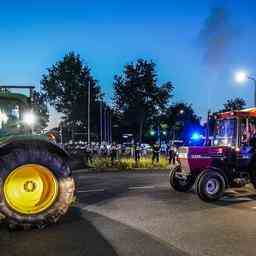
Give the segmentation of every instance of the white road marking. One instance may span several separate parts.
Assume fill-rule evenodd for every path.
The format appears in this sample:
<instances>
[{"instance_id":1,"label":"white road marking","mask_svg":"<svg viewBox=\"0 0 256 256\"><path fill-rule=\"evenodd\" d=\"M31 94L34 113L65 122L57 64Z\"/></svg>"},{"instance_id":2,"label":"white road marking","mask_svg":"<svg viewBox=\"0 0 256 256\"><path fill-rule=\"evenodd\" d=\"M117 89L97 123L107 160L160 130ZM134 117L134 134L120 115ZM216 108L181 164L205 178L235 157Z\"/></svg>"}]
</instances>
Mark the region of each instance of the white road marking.
<instances>
[{"instance_id":1,"label":"white road marking","mask_svg":"<svg viewBox=\"0 0 256 256\"><path fill-rule=\"evenodd\" d=\"M129 190L143 189L152 189L156 187L154 186L136 186L134 187L128 187Z\"/></svg>"},{"instance_id":2,"label":"white road marking","mask_svg":"<svg viewBox=\"0 0 256 256\"><path fill-rule=\"evenodd\" d=\"M224 196L222 199L222 201L229 202L238 202L242 201L240 202L247 201L255 201L251 198L247 197L234 197L232 198Z\"/></svg>"},{"instance_id":3,"label":"white road marking","mask_svg":"<svg viewBox=\"0 0 256 256\"><path fill-rule=\"evenodd\" d=\"M158 185L157 188L169 188L171 186L169 185Z\"/></svg>"},{"instance_id":4,"label":"white road marking","mask_svg":"<svg viewBox=\"0 0 256 256\"><path fill-rule=\"evenodd\" d=\"M106 190L104 189L95 189L91 190L78 190L77 193L86 193L99 192L103 192Z\"/></svg>"},{"instance_id":5,"label":"white road marking","mask_svg":"<svg viewBox=\"0 0 256 256\"><path fill-rule=\"evenodd\" d=\"M89 171L87 169L84 169L80 170L74 170L71 172L75 174L78 173L86 173Z\"/></svg>"},{"instance_id":6,"label":"white road marking","mask_svg":"<svg viewBox=\"0 0 256 256\"><path fill-rule=\"evenodd\" d=\"M157 186L134 186L128 187L128 190L132 190L147 189L153 189L168 188L168 186L164 185L161 185ZM78 190L77 193L88 193L99 192L103 192L106 190L104 189L94 189L90 190Z\"/></svg>"}]
</instances>

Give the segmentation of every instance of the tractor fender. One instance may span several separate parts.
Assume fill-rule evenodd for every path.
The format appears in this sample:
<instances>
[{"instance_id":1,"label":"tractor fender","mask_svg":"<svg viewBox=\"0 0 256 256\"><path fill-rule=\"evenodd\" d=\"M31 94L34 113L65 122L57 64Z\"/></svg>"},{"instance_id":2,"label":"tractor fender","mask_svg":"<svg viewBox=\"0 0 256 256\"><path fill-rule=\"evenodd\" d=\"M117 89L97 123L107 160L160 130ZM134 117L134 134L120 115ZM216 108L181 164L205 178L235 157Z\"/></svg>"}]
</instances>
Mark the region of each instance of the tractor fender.
<instances>
[{"instance_id":1,"label":"tractor fender","mask_svg":"<svg viewBox=\"0 0 256 256\"><path fill-rule=\"evenodd\" d=\"M10 138L0 145L0 156L5 155L9 153L14 149L19 148L25 148L29 146L42 147L47 148L51 153L56 154L68 161L70 160L70 157L66 150L62 148L58 145L57 144L43 138L26 138L28 139L21 138L23 139L17 138Z\"/></svg>"}]
</instances>

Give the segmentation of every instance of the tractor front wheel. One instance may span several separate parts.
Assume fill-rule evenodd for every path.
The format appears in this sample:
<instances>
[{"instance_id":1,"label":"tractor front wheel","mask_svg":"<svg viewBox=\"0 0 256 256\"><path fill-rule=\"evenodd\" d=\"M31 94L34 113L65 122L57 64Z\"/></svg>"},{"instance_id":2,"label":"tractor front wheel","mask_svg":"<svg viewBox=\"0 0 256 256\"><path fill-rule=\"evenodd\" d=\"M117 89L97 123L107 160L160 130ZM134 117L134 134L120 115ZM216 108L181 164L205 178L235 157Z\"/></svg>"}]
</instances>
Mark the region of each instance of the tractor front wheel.
<instances>
[{"instance_id":1,"label":"tractor front wheel","mask_svg":"<svg viewBox=\"0 0 256 256\"><path fill-rule=\"evenodd\" d=\"M36 144L27 146L20 147L13 150L9 153L0 157L0 211L6 218L6 220L11 227L21 227L25 228L32 227L36 227L41 228L58 221L60 217L66 213L72 201L74 192L74 181L71 175L67 161L57 154L51 152L46 148Z\"/></svg>"},{"instance_id":2,"label":"tractor front wheel","mask_svg":"<svg viewBox=\"0 0 256 256\"><path fill-rule=\"evenodd\" d=\"M208 202L212 202L217 200L221 198L223 196L226 185L224 177L219 172L209 169L208 169L203 172L197 177L196 184L195 189L196 187L196 192L200 198L204 201Z\"/></svg>"},{"instance_id":3,"label":"tractor front wheel","mask_svg":"<svg viewBox=\"0 0 256 256\"><path fill-rule=\"evenodd\" d=\"M181 168L180 166L177 166L171 170L169 177L171 187L172 187L177 191L181 192L185 192L189 191L192 187L195 181L195 177L192 175L185 175L187 176L182 175Z\"/></svg>"}]
</instances>

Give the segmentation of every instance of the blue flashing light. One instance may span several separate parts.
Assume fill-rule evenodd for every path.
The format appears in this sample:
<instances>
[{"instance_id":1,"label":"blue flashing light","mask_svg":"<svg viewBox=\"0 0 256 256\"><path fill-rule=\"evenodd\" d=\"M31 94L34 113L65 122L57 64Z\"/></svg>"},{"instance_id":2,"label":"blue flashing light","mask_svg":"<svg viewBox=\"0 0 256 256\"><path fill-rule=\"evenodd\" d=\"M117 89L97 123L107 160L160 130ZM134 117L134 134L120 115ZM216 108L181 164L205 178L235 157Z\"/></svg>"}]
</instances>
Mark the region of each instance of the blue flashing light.
<instances>
[{"instance_id":1,"label":"blue flashing light","mask_svg":"<svg viewBox=\"0 0 256 256\"><path fill-rule=\"evenodd\" d=\"M202 137L203 136L196 132L192 134L191 139L194 140L200 140Z\"/></svg>"}]
</instances>

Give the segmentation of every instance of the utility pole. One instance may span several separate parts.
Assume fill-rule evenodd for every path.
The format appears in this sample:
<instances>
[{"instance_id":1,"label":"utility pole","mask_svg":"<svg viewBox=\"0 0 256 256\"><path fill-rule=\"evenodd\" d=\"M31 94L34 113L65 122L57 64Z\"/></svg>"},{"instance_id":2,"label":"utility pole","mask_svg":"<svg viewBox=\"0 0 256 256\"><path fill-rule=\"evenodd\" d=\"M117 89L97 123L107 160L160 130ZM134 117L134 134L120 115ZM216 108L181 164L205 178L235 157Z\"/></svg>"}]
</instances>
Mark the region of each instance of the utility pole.
<instances>
[{"instance_id":1,"label":"utility pole","mask_svg":"<svg viewBox=\"0 0 256 256\"><path fill-rule=\"evenodd\" d=\"M210 119L211 111L209 108L207 115L206 131L206 136L205 143L206 145L204 146L208 146L209 144L210 129L209 125Z\"/></svg>"},{"instance_id":2,"label":"utility pole","mask_svg":"<svg viewBox=\"0 0 256 256\"><path fill-rule=\"evenodd\" d=\"M236 73L235 78L237 82L241 83L245 81L247 79L253 81L254 91L254 107L256 107L256 78L251 76L246 73L248 72L243 71L239 71L241 72Z\"/></svg>"},{"instance_id":3,"label":"utility pole","mask_svg":"<svg viewBox=\"0 0 256 256\"><path fill-rule=\"evenodd\" d=\"M100 146L102 144L103 134L103 128L102 130L103 126L102 128L103 124L102 125L103 121L103 119L102 121L103 117L102 113L103 115L102 111L102 98L100 101Z\"/></svg>"},{"instance_id":4,"label":"utility pole","mask_svg":"<svg viewBox=\"0 0 256 256\"><path fill-rule=\"evenodd\" d=\"M88 90L88 144L89 146L91 142L90 139L90 108L91 94L90 96L91 92L91 82L89 77Z\"/></svg>"},{"instance_id":5,"label":"utility pole","mask_svg":"<svg viewBox=\"0 0 256 256\"><path fill-rule=\"evenodd\" d=\"M256 80L254 79L253 78L254 88L254 107L256 107Z\"/></svg>"},{"instance_id":6,"label":"utility pole","mask_svg":"<svg viewBox=\"0 0 256 256\"><path fill-rule=\"evenodd\" d=\"M254 107L256 107L256 78L249 76L247 76L248 79L252 81L253 81L254 91Z\"/></svg>"},{"instance_id":7,"label":"utility pole","mask_svg":"<svg viewBox=\"0 0 256 256\"><path fill-rule=\"evenodd\" d=\"M107 121L106 123L107 115L107 110L105 106L104 111L104 141L107 141Z\"/></svg>"},{"instance_id":8,"label":"utility pole","mask_svg":"<svg viewBox=\"0 0 256 256\"><path fill-rule=\"evenodd\" d=\"M109 119L108 114L108 110L106 107L106 140L109 145Z\"/></svg>"},{"instance_id":9,"label":"utility pole","mask_svg":"<svg viewBox=\"0 0 256 256\"><path fill-rule=\"evenodd\" d=\"M112 130L111 125L112 127L111 114L111 110L109 113L109 142L112 143Z\"/></svg>"}]
</instances>

